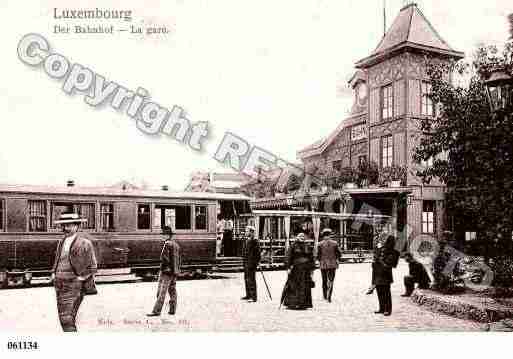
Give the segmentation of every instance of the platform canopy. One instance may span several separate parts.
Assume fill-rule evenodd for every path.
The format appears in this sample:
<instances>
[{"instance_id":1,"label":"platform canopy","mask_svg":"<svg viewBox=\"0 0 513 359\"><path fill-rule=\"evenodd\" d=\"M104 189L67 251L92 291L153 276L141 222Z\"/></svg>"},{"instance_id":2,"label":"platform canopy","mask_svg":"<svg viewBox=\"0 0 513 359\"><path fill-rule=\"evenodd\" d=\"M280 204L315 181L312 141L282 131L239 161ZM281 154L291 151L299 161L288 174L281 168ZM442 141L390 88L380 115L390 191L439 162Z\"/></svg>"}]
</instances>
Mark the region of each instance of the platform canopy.
<instances>
[{"instance_id":1,"label":"platform canopy","mask_svg":"<svg viewBox=\"0 0 513 359\"><path fill-rule=\"evenodd\" d=\"M299 217L326 218L342 220L364 220L368 221L374 219L388 219L392 216L372 214L367 215L363 214L335 213L324 212L306 211L295 211L273 210L253 210L252 213L244 214L241 216L252 217Z\"/></svg>"}]
</instances>

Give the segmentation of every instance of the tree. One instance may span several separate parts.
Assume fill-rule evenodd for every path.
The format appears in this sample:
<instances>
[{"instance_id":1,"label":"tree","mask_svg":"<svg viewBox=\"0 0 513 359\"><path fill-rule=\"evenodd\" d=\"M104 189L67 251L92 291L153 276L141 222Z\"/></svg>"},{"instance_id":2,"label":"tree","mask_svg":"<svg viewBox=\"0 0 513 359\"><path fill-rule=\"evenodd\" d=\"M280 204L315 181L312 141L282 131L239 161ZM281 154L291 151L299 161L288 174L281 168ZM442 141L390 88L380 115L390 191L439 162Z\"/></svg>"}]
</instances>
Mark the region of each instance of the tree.
<instances>
[{"instance_id":1,"label":"tree","mask_svg":"<svg viewBox=\"0 0 513 359\"><path fill-rule=\"evenodd\" d=\"M492 114L488 104L482 74L497 64L509 64L511 70L513 52L511 45L507 45L501 56L494 47L480 47L471 63L439 63L429 62L428 73L431 80L432 89L430 97L434 103L438 104L438 115L433 119L422 119L419 126L424 135L414 154L414 160L418 163L434 159L432 166L419 170L417 174L428 184L435 177L447 185L446 207L448 211L457 222L471 224L478 233L481 241L486 244L485 258L494 254L489 251L495 248L495 254L511 250L513 222L513 115ZM470 77L468 85L464 87L452 85L449 81L449 73Z\"/></svg>"}]
</instances>

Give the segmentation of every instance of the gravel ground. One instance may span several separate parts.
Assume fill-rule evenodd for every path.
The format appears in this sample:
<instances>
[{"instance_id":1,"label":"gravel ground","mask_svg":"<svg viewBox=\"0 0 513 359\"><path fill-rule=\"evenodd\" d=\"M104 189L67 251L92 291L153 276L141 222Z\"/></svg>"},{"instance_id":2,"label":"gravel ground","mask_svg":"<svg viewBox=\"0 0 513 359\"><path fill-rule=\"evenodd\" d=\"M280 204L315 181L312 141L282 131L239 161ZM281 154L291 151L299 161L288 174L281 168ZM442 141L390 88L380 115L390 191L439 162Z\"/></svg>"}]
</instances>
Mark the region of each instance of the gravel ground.
<instances>
[{"instance_id":1,"label":"gravel ground","mask_svg":"<svg viewBox=\"0 0 513 359\"><path fill-rule=\"evenodd\" d=\"M408 331L474 331L482 329L480 324L427 311L412 303L410 299L399 297L403 290L402 279L408 268L403 262L394 272L395 282L392 288L394 311L390 318L372 313L377 307L376 295L364 295L370 280L370 263L341 265L337 274L332 304L322 300L320 272L315 272L316 287L313 291L314 309L306 311L278 310L281 290L287 274L283 271L264 272L271 289L272 301L267 296L261 274L257 275L259 301L255 304L239 300L243 293L243 277L241 273L220 274L217 279L179 281L177 285L178 295L177 315L173 316L166 314L156 318L148 318L144 315L152 308L157 286L156 282L115 283L98 285L99 295L85 298L78 316L79 331L95 332L102 331L116 332L131 331L257 331ZM57 316L54 291L52 287L45 286L25 289L10 289L0 291L0 331L32 331L51 332L60 331ZM167 304L162 313L167 313Z\"/></svg>"}]
</instances>

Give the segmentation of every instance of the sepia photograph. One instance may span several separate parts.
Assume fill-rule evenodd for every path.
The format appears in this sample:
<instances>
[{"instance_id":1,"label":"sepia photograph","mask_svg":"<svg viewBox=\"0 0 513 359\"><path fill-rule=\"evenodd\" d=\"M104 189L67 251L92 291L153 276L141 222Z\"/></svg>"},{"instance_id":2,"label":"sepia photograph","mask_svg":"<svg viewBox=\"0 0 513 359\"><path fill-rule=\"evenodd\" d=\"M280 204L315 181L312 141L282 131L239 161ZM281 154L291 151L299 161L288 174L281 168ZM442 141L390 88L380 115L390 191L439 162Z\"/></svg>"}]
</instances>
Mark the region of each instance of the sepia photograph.
<instances>
[{"instance_id":1,"label":"sepia photograph","mask_svg":"<svg viewBox=\"0 0 513 359\"><path fill-rule=\"evenodd\" d=\"M513 329L513 3L508 0L477 1L407 0L239 0L75 1L53 0L39 2L6 0L0 3L1 68L0 107L0 353L40 353L60 343L70 350L86 341L115 350L142 350L133 337L152 346L181 341L187 351L197 349L241 357L250 344L258 352L286 355L287 344L301 354L334 355L327 347L341 338L348 347L358 332L347 355L381 355L379 346L399 348L402 356L424 347L422 336L438 333L463 335L469 343L486 336L507 345L509 339L502 336ZM210 338L201 349L193 335L230 335ZM434 337L454 349L456 337Z\"/></svg>"}]
</instances>

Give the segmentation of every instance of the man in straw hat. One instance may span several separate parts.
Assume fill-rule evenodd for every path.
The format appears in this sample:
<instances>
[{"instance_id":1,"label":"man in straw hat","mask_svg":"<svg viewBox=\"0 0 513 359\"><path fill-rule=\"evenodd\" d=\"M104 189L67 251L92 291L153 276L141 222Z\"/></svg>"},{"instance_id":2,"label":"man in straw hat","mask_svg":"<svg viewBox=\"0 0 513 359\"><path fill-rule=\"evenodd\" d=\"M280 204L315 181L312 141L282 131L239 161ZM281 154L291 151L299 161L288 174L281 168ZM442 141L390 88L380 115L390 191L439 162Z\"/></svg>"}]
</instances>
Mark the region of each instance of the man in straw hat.
<instances>
[{"instance_id":1,"label":"man in straw hat","mask_svg":"<svg viewBox=\"0 0 513 359\"><path fill-rule=\"evenodd\" d=\"M63 331L68 332L72 332L77 331L76 324L76 317L84 295L95 294L97 293L94 281L94 275L97 270L97 263L93 246L91 241L85 233L80 232L80 225L87 220L80 218L78 214L69 212L61 214L60 218L53 223L60 224L65 234L58 244L56 254L53 270L54 283L56 294L58 314Z\"/></svg>"},{"instance_id":2,"label":"man in straw hat","mask_svg":"<svg viewBox=\"0 0 513 359\"><path fill-rule=\"evenodd\" d=\"M246 241L243 250L243 258L244 274L246 295L240 299L256 302L257 300L257 295L256 274L257 268L261 259L261 253L259 244L255 237L256 228L252 226L246 226Z\"/></svg>"},{"instance_id":3,"label":"man in straw hat","mask_svg":"<svg viewBox=\"0 0 513 359\"><path fill-rule=\"evenodd\" d=\"M329 302L331 302L332 295L335 276L341 254L338 244L333 238L333 232L328 227L322 231L322 240L318 247L318 261L319 259L322 278L322 282L323 298Z\"/></svg>"},{"instance_id":4,"label":"man in straw hat","mask_svg":"<svg viewBox=\"0 0 513 359\"><path fill-rule=\"evenodd\" d=\"M180 271L180 246L173 237L174 233L170 227L166 226L163 231L167 236L161 254L161 264L157 294L157 298L152 312L147 314L147 316L160 316L165 300L166 292L170 294L168 315L174 315L176 312L177 300L176 283L177 277Z\"/></svg>"}]
</instances>

